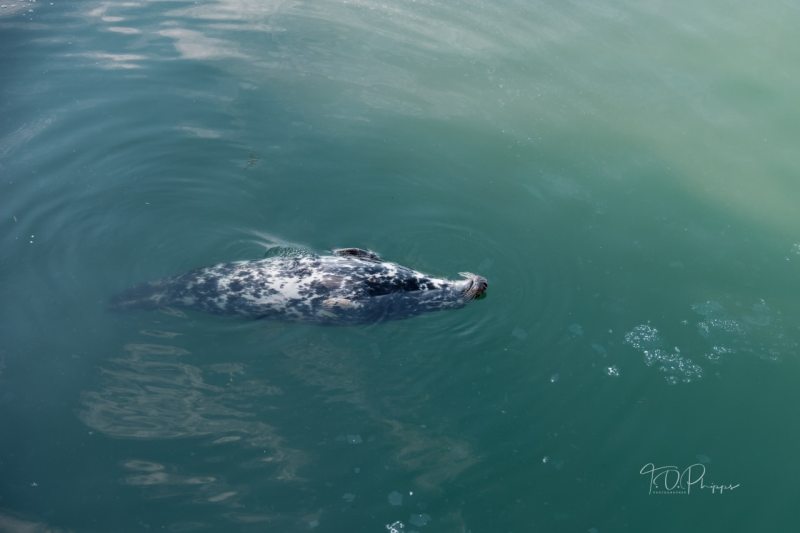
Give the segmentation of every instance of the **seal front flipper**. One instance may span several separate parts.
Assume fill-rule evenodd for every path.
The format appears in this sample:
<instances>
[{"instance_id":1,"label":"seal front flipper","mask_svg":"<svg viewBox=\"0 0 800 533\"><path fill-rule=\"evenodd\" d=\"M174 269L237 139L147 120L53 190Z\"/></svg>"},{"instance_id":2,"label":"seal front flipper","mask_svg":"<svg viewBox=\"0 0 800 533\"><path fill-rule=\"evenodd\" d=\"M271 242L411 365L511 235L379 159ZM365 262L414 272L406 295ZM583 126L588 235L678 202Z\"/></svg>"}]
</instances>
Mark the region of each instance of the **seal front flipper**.
<instances>
[{"instance_id":1,"label":"seal front flipper","mask_svg":"<svg viewBox=\"0 0 800 533\"><path fill-rule=\"evenodd\" d=\"M334 255L344 257L348 256L357 257L363 259L375 261L382 261L381 257L377 253L370 250L366 250L358 248L341 248L339 249L333 249L332 252Z\"/></svg>"}]
</instances>

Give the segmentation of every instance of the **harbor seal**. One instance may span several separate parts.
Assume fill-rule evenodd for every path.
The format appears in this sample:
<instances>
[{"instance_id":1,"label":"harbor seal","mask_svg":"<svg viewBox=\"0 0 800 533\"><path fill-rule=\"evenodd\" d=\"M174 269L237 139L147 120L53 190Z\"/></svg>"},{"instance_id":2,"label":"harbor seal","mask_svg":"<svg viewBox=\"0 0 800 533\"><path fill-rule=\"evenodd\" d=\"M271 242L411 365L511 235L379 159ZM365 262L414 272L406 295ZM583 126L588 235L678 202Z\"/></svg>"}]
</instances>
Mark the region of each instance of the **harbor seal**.
<instances>
[{"instance_id":1,"label":"harbor seal","mask_svg":"<svg viewBox=\"0 0 800 533\"><path fill-rule=\"evenodd\" d=\"M485 295L488 285L486 278L467 272L460 273L461 281L438 278L382 259L377 253L357 248L334 249L331 254L296 253L256 260L232 262L193 270L187 273L134 287L114 297L110 305L116 309L175 307L189 308L217 314L236 315L258 319L270 319L339 325L362 324L405 318L432 311L459 308Z\"/></svg>"}]
</instances>

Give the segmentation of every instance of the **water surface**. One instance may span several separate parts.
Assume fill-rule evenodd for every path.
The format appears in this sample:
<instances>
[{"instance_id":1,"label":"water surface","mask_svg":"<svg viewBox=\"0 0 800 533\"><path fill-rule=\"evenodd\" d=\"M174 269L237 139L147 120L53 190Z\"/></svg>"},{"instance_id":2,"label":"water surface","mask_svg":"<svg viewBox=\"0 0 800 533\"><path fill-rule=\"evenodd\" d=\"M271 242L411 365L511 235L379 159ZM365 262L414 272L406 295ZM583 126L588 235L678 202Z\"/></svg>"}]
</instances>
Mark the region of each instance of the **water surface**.
<instances>
[{"instance_id":1,"label":"water surface","mask_svg":"<svg viewBox=\"0 0 800 533\"><path fill-rule=\"evenodd\" d=\"M798 127L798 8L791 2L674 2L206 1L52 2L10 0L0 8L0 427L0 531L38 526L57 531L578 531L779 531L795 529L798 374L800 241ZM258 258L275 246L371 248L393 261L443 277L471 270L489 278L489 297L462 310L369 326L339 328L246 321L171 310L112 314L107 298L128 286L217 262ZM720 494L694 486L689 494L652 494L646 464L705 467L705 484L739 485Z\"/></svg>"}]
</instances>

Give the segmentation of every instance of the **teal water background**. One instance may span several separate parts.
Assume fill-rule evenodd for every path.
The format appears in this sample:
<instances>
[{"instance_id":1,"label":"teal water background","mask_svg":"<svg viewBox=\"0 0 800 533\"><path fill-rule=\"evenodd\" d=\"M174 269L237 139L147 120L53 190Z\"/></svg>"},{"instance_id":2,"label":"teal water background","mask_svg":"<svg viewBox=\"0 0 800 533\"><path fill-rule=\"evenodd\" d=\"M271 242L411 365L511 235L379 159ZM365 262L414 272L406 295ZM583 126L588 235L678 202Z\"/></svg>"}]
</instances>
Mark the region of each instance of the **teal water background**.
<instances>
[{"instance_id":1,"label":"teal water background","mask_svg":"<svg viewBox=\"0 0 800 533\"><path fill-rule=\"evenodd\" d=\"M0 15L0 530L106 531L557 532L795 531L800 435L798 376L800 240L800 106L800 10L795 2L475 1L37 1L6 0ZM243 321L192 313L107 311L107 299L127 286L219 262L260 257L275 245L370 248L399 263L449 278L466 269L489 278L488 298L461 310L370 326L341 328ZM689 494L653 494L643 465L705 466L705 484L740 485L719 495L695 485Z\"/></svg>"}]
</instances>

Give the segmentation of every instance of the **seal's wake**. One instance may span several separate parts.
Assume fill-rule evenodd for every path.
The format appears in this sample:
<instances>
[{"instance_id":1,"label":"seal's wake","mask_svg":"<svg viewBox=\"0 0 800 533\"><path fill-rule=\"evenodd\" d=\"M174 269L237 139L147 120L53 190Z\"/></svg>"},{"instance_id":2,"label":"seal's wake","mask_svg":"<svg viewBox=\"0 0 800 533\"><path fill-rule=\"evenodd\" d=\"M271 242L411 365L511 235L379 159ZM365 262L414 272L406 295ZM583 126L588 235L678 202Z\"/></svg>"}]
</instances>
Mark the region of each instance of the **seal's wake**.
<instances>
[{"instance_id":1,"label":"seal's wake","mask_svg":"<svg viewBox=\"0 0 800 533\"><path fill-rule=\"evenodd\" d=\"M376 253L356 248L333 249L332 255L303 254L221 264L194 270L185 274L133 287L112 299L112 309L154 308L170 306L190 308L220 314L326 324L357 324L405 318L431 311L458 308L485 294L488 284L486 278L470 273L461 273L463 280L436 278L394 263L382 260Z\"/></svg>"}]
</instances>

